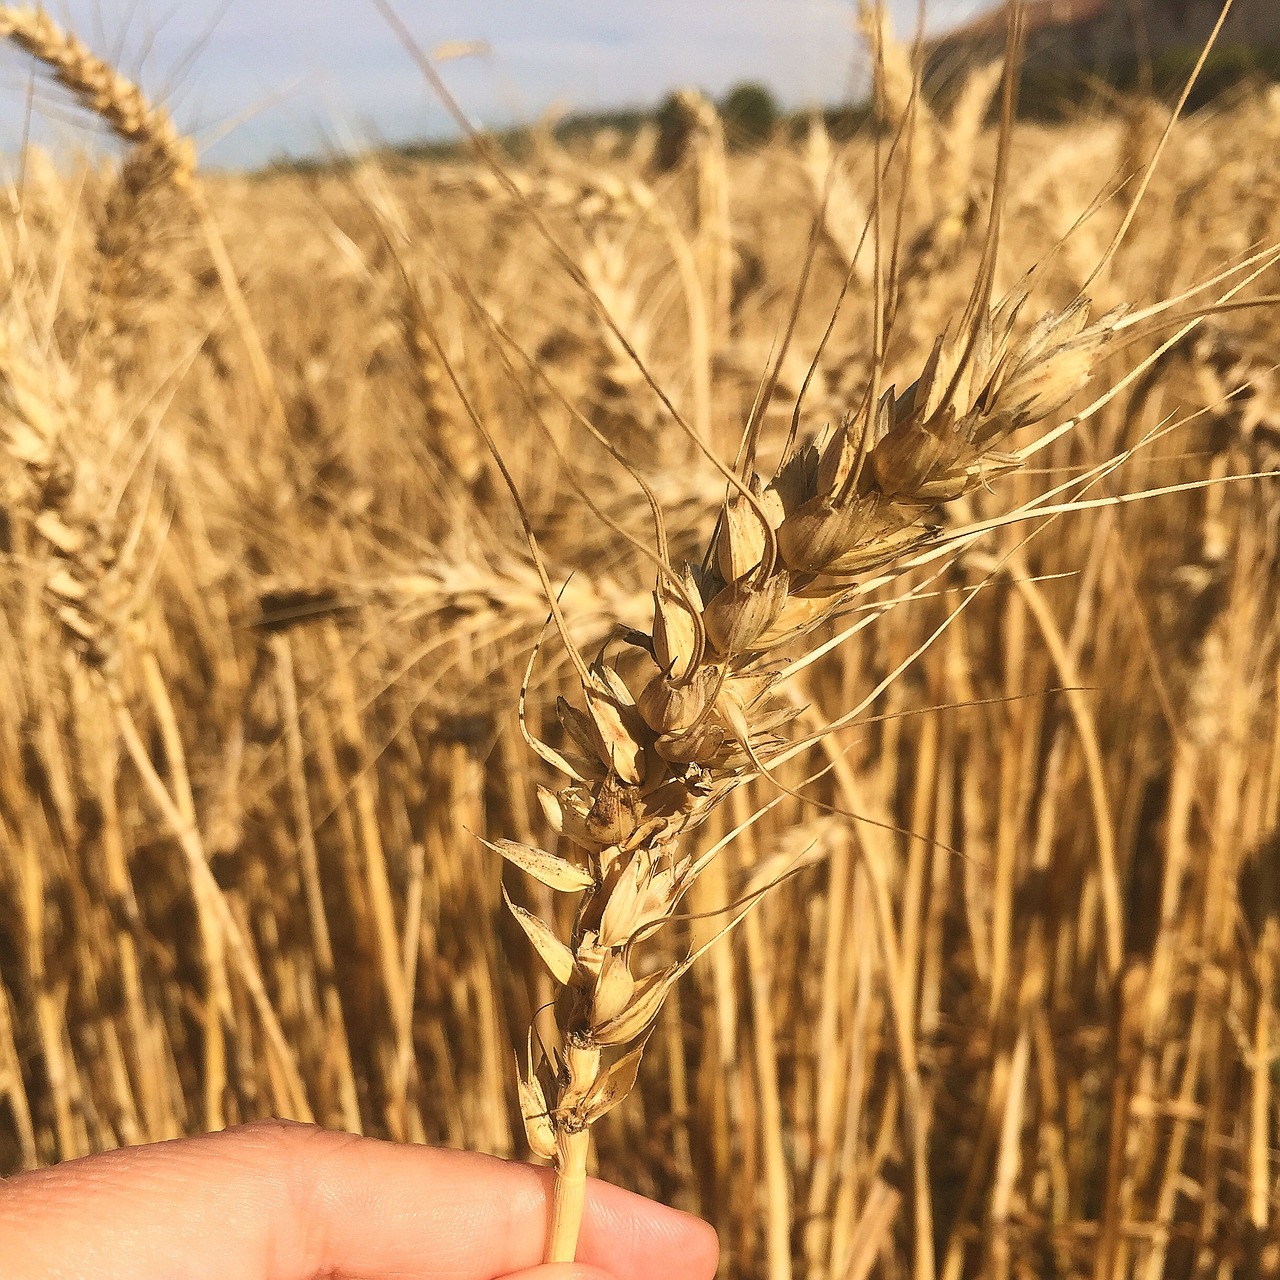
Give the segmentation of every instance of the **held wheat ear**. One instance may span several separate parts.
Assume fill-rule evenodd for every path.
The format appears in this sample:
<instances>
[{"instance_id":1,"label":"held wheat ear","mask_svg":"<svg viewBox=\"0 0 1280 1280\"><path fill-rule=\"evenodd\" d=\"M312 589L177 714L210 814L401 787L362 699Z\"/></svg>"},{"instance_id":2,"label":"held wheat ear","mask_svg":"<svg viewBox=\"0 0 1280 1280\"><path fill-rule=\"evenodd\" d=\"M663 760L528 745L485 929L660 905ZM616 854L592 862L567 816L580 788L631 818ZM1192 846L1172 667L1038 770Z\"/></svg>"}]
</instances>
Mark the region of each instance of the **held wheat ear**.
<instances>
[{"instance_id":1,"label":"held wheat ear","mask_svg":"<svg viewBox=\"0 0 1280 1280\"><path fill-rule=\"evenodd\" d=\"M614 660L580 668L585 707L560 701L557 710L570 749L560 752L525 732L531 746L569 779L558 791L540 791L546 819L559 836L582 851L583 866L530 847L500 847L498 852L552 889L581 894L570 939L562 943L549 924L510 903L513 914L560 989L554 1010L560 1040L522 1074L520 1093L531 1148L556 1162L554 1210L546 1261L572 1261L579 1229L590 1126L630 1091L643 1054L644 1040L672 986L694 957L645 972L644 943L664 924L707 863L682 847L682 837L703 823L717 803L743 782L767 772L795 707L776 695L769 652L801 637L844 605L855 588L849 579L933 539L930 509L963 496L1017 461L995 449L1015 430L1041 421L1082 389L1117 332L1120 311L1089 325L1085 298L1021 331L1017 324L1027 296L1020 291L991 308L981 281L965 318L939 337L919 378L900 396L893 388L847 415L840 425L791 451L768 482L753 471L726 501L703 567L686 566L679 597L659 578L650 632L631 635Z\"/></svg>"},{"instance_id":2,"label":"held wheat ear","mask_svg":"<svg viewBox=\"0 0 1280 1280\"><path fill-rule=\"evenodd\" d=\"M581 894L568 943L544 921L508 900L509 909L560 989L554 1012L561 1043L522 1071L520 1097L531 1149L557 1163L555 1207L546 1261L572 1261L580 1219L590 1127L633 1088L647 1035L668 992L693 957L645 972L644 943L666 922L706 864L681 845L730 791L765 772L784 744L778 733L797 712L777 694L769 652L806 634L848 601L854 576L935 538L928 512L975 489L1017 461L995 450L1014 430L1040 421L1082 389L1115 334L1120 312L1090 324L1084 299L1017 334L1014 327L1026 298L1019 293L974 320L970 330L942 335L918 381L899 396L891 389L876 403L794 452L767 483L753 473L748 482L771 527L735 495L726 501L705 569L686 566L681 598L658 581L651 630L630 636L615 659L586 667L581 708L561 699L557 709L568 747L559 751L525 733L534 749L569 779L558 791L540 790L544 814L555 833L580 851L579 862L509 841L490 846L504 858L554 891Z\"/></svg>"},{"instance_id":3,"label":"held wheat ear","mask_svg":"<svg viewBox=\"0 0 1280 1280\"><path fill-rule=\"evenodd\" d=\"M1092 321L1085 295L1025 326L1026 288L992 304L1001 205L1004 197L1022 7L1014 2L1004 76L1001 146L986 241L964 315L943 326L917 379L901 394L882 377L899 269L894 251L886 272L880 234L884 176L877 152L874 252L875 335L873 369L866 395L837 425L790 449L771 478L756 474L746 447L703 563L678 572L664 564L655 587L650 631L629 634L621 651L588 665L574 646L523 508L520 512L556 623L580 679L582 701L557 705L564 746L541 743L520 719L531 748L566 778L561 787L538 792L547 821L573 858L527 844L497 843L495 852L554 891L580 895L569 938L508 898L509 910L557 985L555 1043L529 1055L520 1070L520 1101L531 1149L557 1163L548 1262L573 1259L581 1216L591 1127L633 1087L647 1036L668 993L696 954L655 966L645 949L711 858L691 853L682 841L740 784L769 773L783 749L780 733L796 710L776 692L780 674L769 655L834 616L859 590L856 576L914 550L939 554L943 540L929 517L936 507L963 497L1028 456L1000 451L1014 431L1040 423L1079 392L1128 327L1121 308ZM597 310L599 298L483 143L480 152ZM619 344L673 416L675 411L619 332ZM496 457L494 441L456 383L458 395ZM428 59L419 58L425 75L456 112ZM412 50L412 42L385 0L375 0ZM916 1229L924 1241L933 1235L917 1208ZM906 91L908 111L919 88L914 82Z\"/></svg>"}]
</instances>

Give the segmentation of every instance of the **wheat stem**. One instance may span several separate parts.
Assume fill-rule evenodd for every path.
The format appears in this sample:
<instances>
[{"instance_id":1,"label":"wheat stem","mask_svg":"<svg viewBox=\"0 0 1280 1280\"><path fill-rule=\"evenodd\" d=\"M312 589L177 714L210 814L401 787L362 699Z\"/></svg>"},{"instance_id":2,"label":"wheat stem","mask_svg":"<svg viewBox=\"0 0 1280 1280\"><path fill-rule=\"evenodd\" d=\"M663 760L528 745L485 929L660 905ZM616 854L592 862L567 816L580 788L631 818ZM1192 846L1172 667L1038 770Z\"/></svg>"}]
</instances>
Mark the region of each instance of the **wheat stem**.
<instances>
[{"instance_id":1,"label":"wheat stem","mask_svg":"<svg viewBox=\"0 0 1280 1280\"><path fill-rule=\"evenodd\" d=\"M590 1129L584 1129L573 1132L561 1132L558 1141L558 1159L554 1182L551 1216L544 1261L548 1263L571 1262L575 1260L585 1200L587 1158L590 1147Z\"/></svg>"}]
</instances>

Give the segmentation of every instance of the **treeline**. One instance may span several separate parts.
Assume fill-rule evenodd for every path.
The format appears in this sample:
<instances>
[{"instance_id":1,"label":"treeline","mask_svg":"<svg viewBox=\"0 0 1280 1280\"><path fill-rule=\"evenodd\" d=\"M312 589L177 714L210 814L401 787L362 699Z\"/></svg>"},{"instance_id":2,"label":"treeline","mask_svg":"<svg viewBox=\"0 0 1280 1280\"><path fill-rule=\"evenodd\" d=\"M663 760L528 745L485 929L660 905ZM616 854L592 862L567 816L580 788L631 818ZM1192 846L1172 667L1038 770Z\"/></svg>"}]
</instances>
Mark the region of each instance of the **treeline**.
<instances>
[{"instance_id":1,"label":"treeline","mask_svg":"<svg viewBox=\"0 0 1280 1280\"><path fill-rule=\"evenodd\" d=\"M538 136L547 132L566 147L585 146L608 134L623 146L635 139L642 129L656 125L661 139L672 140L688 125L687 115L673 92L657 106L629 107L569 113L552 123L493 130L486 136L505 156L517 162L531 154ZM716 102L730 149L741 150L758 147L784 130L795 136L801 135L815 113L811 110L792 112L784 110L771 90L755 81L736 84ZM386 155L403 160L457 160L469 154L469 144L462 138L424 138L387 146ZM820 112L833 138L846 139L868 123L872 113L868 101L825 108ZM301 172L329 169L349 163L348 159L329 157L284 157L272 162L271 170Z\"/></svg>"},{"instance_id":2,"label":"treeline","mask_svg":"<svg viewBox=\"0 0 1280 1280\"><path fill-rule=\"evenodd\" d=\"M1065 70L1025 69L1021 78L1020 111L1027 116L1051 121L1110 109L1119 95L1137 93L1172 101L1178 97L1200 54L1197 49L1164 50L1151 64L1125 60L1108 67ZM673 92L658 105L569 113L550 125L520 126L491 132L488 137L509 159L519 162L532 152L538 134L548 132L565 147L585 146L608 134L622 147L651 125L678 150L677 134L688 126L687 116ZM814 110L786 111L769 88L757 82L743 82L730 89L717 103L730 148L740 150L755 148L783 133L794 138L802 136L815 114ZM1196 111L1237 90L1280 82L1280 51L1249 46L1231 46L1213 51L1201 71L1187 107ZM423 138L386 147L387 156L407 161L460 159L470 152L466 140ZM848 139L871 122L873 111L869 99L820 109L829 136L838 141ZM341 167L346 159L320 156L278 158L270 169L302 172ZM925 90L928 99L944 101L964 76L926 69Z\"/></svg>"},{"instance_id":3,"label":"treeline","mask_svg":"<svg viewBox=\"0 0 1280 1280\"><path fill-rule=\"evenodd\" d=\"M625 144L647 127L655 124L661 134L677 133L687 126L687 114L681 106L675 93L669 94L659 105L567 113L548 128L554 139L567 146L588 144L606 133ZM744 82L733 87L716 102L730 146L741 149L757 146L773 137L777 130L791 122L810 118L811 113L786 113L771 90L757 82ZM396 154L408 158L447 158L462 154L465 144L457 140L421 140L395 147ZM522 126L490 133L491 139L513 158L519 158L531 148L536 134L543 126ZM823 113L836 122L856 112L859 121L867 119L867 108L861 106L830 109Z\"/></svg>"}]
</instances>

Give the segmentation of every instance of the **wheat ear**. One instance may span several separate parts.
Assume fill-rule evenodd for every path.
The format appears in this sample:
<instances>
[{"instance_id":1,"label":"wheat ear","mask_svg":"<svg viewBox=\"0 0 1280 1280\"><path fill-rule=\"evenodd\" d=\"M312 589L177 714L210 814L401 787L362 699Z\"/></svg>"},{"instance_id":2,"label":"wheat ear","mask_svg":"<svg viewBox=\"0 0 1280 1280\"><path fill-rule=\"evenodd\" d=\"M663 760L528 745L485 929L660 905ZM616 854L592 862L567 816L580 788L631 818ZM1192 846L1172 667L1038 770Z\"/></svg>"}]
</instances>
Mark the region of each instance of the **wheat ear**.
<instances>
[{"instance_id":1,"label":"wheat ear","mask_svg":"<svg viewBox=\"0 0 1280 1280\"><path fill-rule=\"evenodd\" d=\"M186 194L198 217L203 237L230 311L246 349L258 389L276 422L282 422L284 411L272 370L220 232L195 177L197 157L193 142L178 131L166 109L151 103L139 88L96 55L73 34L63 29L42 11L25 7L0 6L0 33L50 69L55 79L70 91L84 107L104 119L120 139L135 145L123 178L127 186L153 185L163 177Z\"/></svg>"},{"instance_id":2,"label":"wheat ear","mask_svg":"<svg viewBox=\"0 0 1280 1280\"><path fill-rule=\"evenodd\" d=\"M1092 323L1086 295L1026 326L1027 283L994 304L992 296L1022 13L1015 5L1005 69L1001 144L985 246L968 306L937 338L918 378L905 391L879 390L879 359L862 402L812 441L789 445L770 479L755 472L750 426L741 464L702 564L663 570L655 586L652 624L588 666L573 647L559 609L555 618L581 678L583 705L556 704L566 746L559 750L524 730L531 749L568 779L559 789L539 791L547 823L578 856L569 857L509 840L491 845L497 853L552 890L579 895L568 942L545 921L507 898L509 909L560 989L554 1007L557 1040L535 1057L532 1042L518 1085L529 1146L557 1166L546 1262L573 1261L581 1219L590 1128L633 1088L650 1031L670 989L711 942L657 965L643 953L721 846L700 853L685 840L733 790L755 777L775 778L771 767L793 753L778 732L796 715L794 703L777 695L782 669L770 656L835 616L859 592L858 576L943 540L930 520L936 508L959 500L1027 456L1000 451L1014 432L1042 423L1077 395L1141 317L1117 308ZM726 933L744 918L769 884L727 911ZM927 1240L932 1230L926 1197L916 1208L916 1230Z\"/></svg>"},{"instance_id":3,"label":"wheat ear","mask_svg":"<svg viewBox=\"0 0 1280 1280\"><path fill-rule=\"evenodd\" d=\"M195 171L196 155L192 142L178 131L166 109L152 104L139 88L98 57L72 33L63 29L41 10L15 6L0 6L0 38L7 38L50 69L55 79L72 93L82 105L105 120L119 137L148 151L155 162L163 164L176 185L188 186Z\"/></svg>"},{"instance_id":4,"label":"wheat ear","mask_svg":"<svg viewBox=\"0 0 1280 1280\"><path fill-rule=\"evenodd\" d=\"M996 449L1012 432L1046 419L1081 390L1119 332L1120 312L1091 323L1084 297L1023 331L1024 288L994 306L989 302L998 219L994 214L982 267L966 314L939 337L918 379L903 392L868 393L837 427L789 449L767 482L748 461L720 512L718 530L702 564L658 576L652 626L589 667L571 646L586 705L556 707L569 746L560 751L525 732L531 748L569 779L559 790L539 792L548 823L583 855L573 860L509 840L492 845L496 852L553 890L580 895L570 940L564 943L547 923L508 900L511 911L561 990L554 1009L560 1043L525 1064L519 1091L530 1146L557 1166L548 1262L573 1260L580 1222L590 1127L633 1088L648 1033L670 989L699 953L646 973L639 965L644 945L666 922L715 853L698 856L680 844L733 789L765 773L784 745L778 731L796 714L793 704L775 695L778 670L769 657L834 615L857 589L853 578L935 538L927 516L937 505L961 498L1016 462Z\"/></svg>"},{"instance_id":5,"label":"wheat ear","mask_svg":"<svg viewBox=\"0 0 1280 1280\"><path fill-rule=\"evenodd\" d=\"M856 577L937 539L929 512L967 494L1019 461L997 448L1017 430L1041 422L1077 395L1121 333L1122 310L1091 323L1085 296L1025 329L1020 320L1029 295L1025 284L994 306L991 302L1022 15L1015 5L1005 66L1002 141L986 241L968 307L937 339L918 379L902 393L881 389L883 327L892 304L883 297L880 253L876 253L877 359L864 398L834 427L801 444L789 437L780 466L768 480L755 470L755 423L749 424L712 543L700 565L663 566L654 588L652 624L588 666L574 645L554 597L551 610L580 679L584 704L556 703L566 748L539 741L520 718L528 745L569 781L538 793L549 826L581 855L574 859L511 840L493 843L493 850L550 889L579 896L569 941L563 941L548 922L506 898L510 911L558 986L553 1012L559 1040L534 1057L532 1034L518 1089L530 1148L557 1166L546 1262L573 1261L580 1227L591 1126L633 1089L649 1032L672 986L710 943L662 967L645 969L643 951L714 857L716 848L699 855L683 842L737 786L763 775L786 748L779 732L797 712L775 689L781 671L769 656L834 616L857 593ZM743 919L758 895L729 912L725 933Z\"/></svg>"},{"instance_id":6,"label":"wheat ear","mask_svg":"<svg viewBox=\"0 0 1280 1280\"><path fill-rule=\"evenodd\" d=\"M526 1065L519 1091L531 1148L558 1164L555 1212L546 1261L570 1261L575 1250L590 1126L626 1096L635 1080L647 1035L670 988L695 959L693 954L651 973L636 972L644 944L667 921L709 860L682 849L679 837L699 826L730 791L764 773L784 743L777 733L796 711L776 694L771 652L803 636L835 613L856 588L850 579L934 538L927 514L939 504L960 498L1014 463L995 449L1011 432L1042 420L1081 390L1116 332L1117 312L1089 325L1085 300L1045 317L1019 337L1013 329L1025 298L1019 295L973 313L966 328L942 335L917 383L849 414L839 427L793 450L768 482L754 472L722 508L718 534L703 566L685 566L676 585L661 577L655 589L652 628L585 670L583 708L559 700L558 714L570 747L560 751L527 735L538 754L568 777L567 786L539 792L549 825L582 855L577 861L504 840L493 849L551 889L581 894L570 941L562 942L547 923L509 901L510 909L562 991L554 1009L561 1045Z\"/></svg>"}]
</instances>

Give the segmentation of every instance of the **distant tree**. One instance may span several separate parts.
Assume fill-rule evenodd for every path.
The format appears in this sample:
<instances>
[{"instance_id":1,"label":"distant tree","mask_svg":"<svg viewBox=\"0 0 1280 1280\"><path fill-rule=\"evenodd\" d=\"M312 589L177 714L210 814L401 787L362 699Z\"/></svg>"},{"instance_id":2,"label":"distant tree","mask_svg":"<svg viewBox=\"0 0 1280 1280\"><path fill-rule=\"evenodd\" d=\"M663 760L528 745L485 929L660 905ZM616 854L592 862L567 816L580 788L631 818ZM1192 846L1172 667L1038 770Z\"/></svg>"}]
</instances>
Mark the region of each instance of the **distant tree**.
<instances>
[{"instance_id":1,"label":"distant tree","mask_svg":"<svg viewBox=\"0 0 1280 1280\"><path fill-rule=\"evenodd\" d=\"M757 145L771 136L780 116L779 106L774 96L768 88L756 82L745 82L732 87L718 105L729 140L742 145Z\"/></svg>"}]
</instances>

